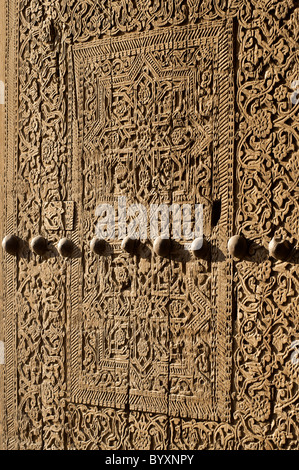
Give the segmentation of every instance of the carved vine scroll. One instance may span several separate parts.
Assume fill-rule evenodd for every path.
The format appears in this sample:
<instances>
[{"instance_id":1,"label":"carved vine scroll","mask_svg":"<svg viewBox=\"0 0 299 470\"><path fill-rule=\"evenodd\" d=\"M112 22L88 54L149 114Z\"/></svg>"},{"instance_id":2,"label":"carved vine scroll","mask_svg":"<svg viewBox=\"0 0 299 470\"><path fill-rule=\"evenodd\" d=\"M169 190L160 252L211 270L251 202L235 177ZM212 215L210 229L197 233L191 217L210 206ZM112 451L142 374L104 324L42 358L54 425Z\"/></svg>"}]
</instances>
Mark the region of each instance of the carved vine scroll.
<instances>
[{"instance_id":1,"label":"carved vine scroll","mask_svg":"<svg viewBox=\"0 0 299 470\"><path fill-rule=\"evenodd\" d=\"M298 58L299 7L294 0L162 0L143 2L119 0L7 0L6 145L3 218L5 234L14 233L23 240L19 258L5 254L3 263L5 351L5 374L3 442L6 449L298 449L298 327L298 106L299 63ZM153 257L151 243L147 243L141 256L124 255L117 240L104 258L96 259L88 249L97 222L95 211L98 203L116 204L119 196L127 196L127 203L203 203L205 207L205 230L211 249L209 261L189 260L186 250L168 260ZM227 255L227 239L239 231L250 241L250 257L238 262ZM282 263L269 257L268 243L275 234L283 237L293 244L292 258ZM30 252L29 240L39 233L49 240L50 251L44 258ZM66 235L77 247L72 260L58 257L57 242ZM219 221L213 227L212 214L216 204L221 208Z\"/></svg>"}]
</instances>

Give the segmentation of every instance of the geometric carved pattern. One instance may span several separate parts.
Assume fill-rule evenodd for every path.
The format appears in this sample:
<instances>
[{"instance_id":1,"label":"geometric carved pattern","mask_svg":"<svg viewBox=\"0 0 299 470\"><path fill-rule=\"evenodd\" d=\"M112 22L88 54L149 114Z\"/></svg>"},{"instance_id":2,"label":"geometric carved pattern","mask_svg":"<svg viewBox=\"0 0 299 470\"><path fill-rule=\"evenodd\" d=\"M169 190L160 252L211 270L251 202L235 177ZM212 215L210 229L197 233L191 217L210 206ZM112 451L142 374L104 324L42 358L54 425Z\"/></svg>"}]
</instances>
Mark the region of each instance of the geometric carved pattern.
<instances>
[{"instance_id":1,"label":"geometric carved pattern","mask_svg":"<svg viewBox=\"0 0 299 470\"><path fill-rule=\"evenodd\" d=\"M229 77L232 51L230 22L215 22L197 27L168 28L162 31L98 41L73 47L74 81L70 96L74 93L73 155L82 155L81 182L81 208L78 234L85 264L76 272L83 281L81 307L73 311L72 317L81 319L71 324L71 397L76 401L150 412L160 412L175 416L221 419L229 417L230 361L229 354L231 331L227 329L220 330L219 325L230 323L230 290L229 261L221 261L218 252L212 252L210 260L202 262L192 259L183 248L171 262L153 256L149 241L145 241L148 255L141 257L122 254L118 242L114 243L114 253L97 261L87 248L92 237L96 223L96 208L101 203L112 203L125 196L128 203L140 203L149 207L153 203L204 204L205 234L219 251L225 246L225 238L211 226L212 186L224 205L220 223L229 231L233 200L232 183L232 82ZM72 296L79 295L76 280L72 285ZM221 154L217 147L217 142L223 142ZM220 283L226 284L226 291L220 290Z\"/></svg>"}]
</instances>

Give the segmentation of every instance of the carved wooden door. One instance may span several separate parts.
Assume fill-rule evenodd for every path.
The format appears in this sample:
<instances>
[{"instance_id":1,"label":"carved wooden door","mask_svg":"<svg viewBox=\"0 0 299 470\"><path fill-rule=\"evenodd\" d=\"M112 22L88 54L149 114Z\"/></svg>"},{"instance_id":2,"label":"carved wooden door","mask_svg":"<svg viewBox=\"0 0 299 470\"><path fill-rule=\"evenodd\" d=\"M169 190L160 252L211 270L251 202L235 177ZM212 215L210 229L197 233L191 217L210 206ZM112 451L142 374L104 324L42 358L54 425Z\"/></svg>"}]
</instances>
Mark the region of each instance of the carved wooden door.
<instances>
[{"instance_id":1,"label":"carved wooden door","mask_svg":"<svg viewBox=\"0 0 299 470\"><path fill-rule=\"evenodd\" d=\"M4 413L2 439L4 449L133 449L296 448L298 435L296 415L298 369L290 356L296 340L297 292L296 251L288 261L269 258L268 245L274 235L285 238L294 246L298 225L298 138L295 127L298 110L294 83L299 73L296 52L299 12L292 2L219 1L96 2L87 0L12 0L7 4L6 149L4 220L3 235L16 234L17 256L3 255L5 374ZM163 206L183 213L190 206L192 226L196 204L203 207L204 256L196 257L184 237L172 243L168 256L156 255L151 237L152 207ZM136 219L144 221L141 240L129 253L123 248L121 232ZM90 245L99 230L100 208L111 208L114 216L104 223L110 232L99 254ZM245 259L234 258L228 251L228 240L236 233L248 239Z\"/></svg>"}]
</instances>

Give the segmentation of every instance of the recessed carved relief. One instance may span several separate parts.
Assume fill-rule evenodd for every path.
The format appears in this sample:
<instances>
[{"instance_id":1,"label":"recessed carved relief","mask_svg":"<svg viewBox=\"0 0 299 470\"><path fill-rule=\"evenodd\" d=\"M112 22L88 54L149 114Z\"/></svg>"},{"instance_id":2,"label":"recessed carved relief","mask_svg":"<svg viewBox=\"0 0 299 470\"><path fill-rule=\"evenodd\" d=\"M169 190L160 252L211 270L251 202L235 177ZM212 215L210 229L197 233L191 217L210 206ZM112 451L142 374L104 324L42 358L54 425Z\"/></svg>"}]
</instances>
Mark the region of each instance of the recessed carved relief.
<instances>
[{"instance_id":1,"label":"recessed carved relief","mask_svg":"<svg viewBox=\"0 0 299 470\"><path fill-rule=\"evenodd\" d=\"M129 242L110 239L115 251L107 258L95 259L86 248L84 268L73 274L83 279L81 306L71 313L82 320L73 327L77 333L72 335L72 399L81 402L151 412L161 412L175 416L215 419L229 416L229 355L223 352L231 346L229 328L220 334L216 345L213 330L218 321L229 324L230 298L219 287L222 281L229 291L230 280L226 276L231 262L219 258L219 253L225 246L225 238L211 233L212 189L222 195L227 207L222 210L222 221L227 220L227 232L231 230L228 208L231 212L233 200L231 173L233 155L230 147L232 124L232 99L231 62L232 58L231 23L218 21L197 27L183 27L98 41L73 47L74 80L70 95L70 104L74 96L73 155L82 155L81 204L79 235L82 243L92 238L97 222L96 214L99 204L113 204L122 197L128 203L139 203L147 206L150 219L150 204L176 202L179 208L188 203L203 203L205 232L209 238L214 237L219 251L206 260L188 259L188 250L181 249L181 255L171 258L170 240L162 240L169 248L161 249L150 237L144 242L151 246L148 258L141 257L134 248L127 254L122 248ZM75 282L71 295L78 296L78 289ZM218 141L223 142L221 155L218 150Z\"/></svg>"},{"instance_id":2,"label":"recessed carved relief","mask_svg":"<svg viewBox=\"0 0 299 470\"><path fill-rule=\"evenodd\" d=\"M43 211L42 213L44 226L47 231L54 231L65 230L69 231L73 230L74 226L75 206L74 202L70 201L54 201L50 200L52 201L45 202L43 206Z\"/></svg>"}]
</instances>

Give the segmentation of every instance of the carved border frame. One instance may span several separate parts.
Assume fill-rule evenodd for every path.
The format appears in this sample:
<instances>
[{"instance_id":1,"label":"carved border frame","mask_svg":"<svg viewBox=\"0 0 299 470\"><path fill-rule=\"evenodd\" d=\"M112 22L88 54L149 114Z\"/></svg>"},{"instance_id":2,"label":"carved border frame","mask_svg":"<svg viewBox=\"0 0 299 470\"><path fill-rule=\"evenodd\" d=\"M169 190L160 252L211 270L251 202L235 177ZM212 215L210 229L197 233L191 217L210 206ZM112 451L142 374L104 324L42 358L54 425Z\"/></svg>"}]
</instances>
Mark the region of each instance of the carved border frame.
<instances>
[{"instance_id":1,"label":"carved border frame","mask_svg":"<svg viewBox=\"0 0 299 470\"><path fill-rule=\"evenodd\" d=\"M19 1L6 0L6 62L5 83L6 87L5 98L5 155L4 168L3 229L4 233L18 233L17 203L15 195L18 147L18 55L19 33L18 27L19 9ZM3 445L8 450L16 449L17 423L17 375L16 352L17 333L16 328L16 301L17 275L18 271L16 259L11 256L3 255L4 264L3 271L3 322L5 345L4 395L4 409L3 422L4 434Z\"/></svg>"}]
</instances>

